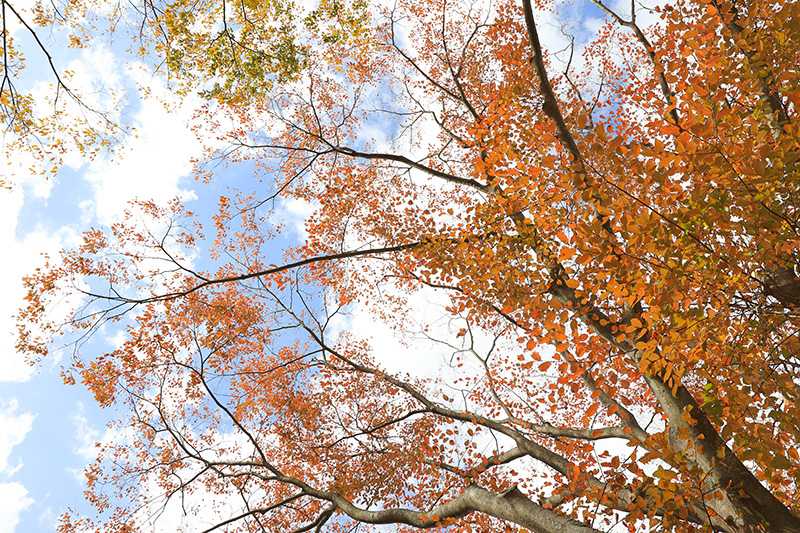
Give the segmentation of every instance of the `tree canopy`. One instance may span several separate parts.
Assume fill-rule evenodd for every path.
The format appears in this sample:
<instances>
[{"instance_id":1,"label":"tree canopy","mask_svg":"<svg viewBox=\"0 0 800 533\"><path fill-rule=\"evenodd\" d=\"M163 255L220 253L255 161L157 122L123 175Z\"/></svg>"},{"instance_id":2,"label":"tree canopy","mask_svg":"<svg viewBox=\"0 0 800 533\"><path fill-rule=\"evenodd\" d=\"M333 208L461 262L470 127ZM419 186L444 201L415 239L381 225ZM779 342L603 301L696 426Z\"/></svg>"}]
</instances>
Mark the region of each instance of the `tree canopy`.
<instances>
[{"instance_id":1,"label":"tree canopy","mask_svg":"<svg viewBox=\"0 0 800 533\"><path fill-rule=\"evenodd\" d=\"M677 0L658 6L588 4L606 18L580 49L548 50L541 21L557 8L547 0L456 1L330 2L304 6L283 1L149 1L108 10L140 21L139 42L184 93L199 92L209 100L202 122L232 115L233 125L218 127L226 145L208 156L255 163L250 188L218 198L218 211L207 219L177 202L132 204L123 223L87 232L81 245L27 278L28 297L19 317L19 348L42 358L55 340L75 347L64 380L84 383L102 406L120 406L119 438L106 444L86 475L96 517L63 516L62 530L134 531L171 499L192 510L218 504L217 531L349 531L358 524L460 531L528 530L541 532L627 530L800 532L800 264L800 3L757 0ZM356 311L452 351L443 371L428 377L389 371L382 353L348 317ZM312 207L301 245L286 247L285 228L273 222L282 200L304 201ZM443 301L442 320L415 331L415 298L424 293ZM124 331L124 341L100 354L86 341L100 328ZM47 311L68 292L82 295L67 324L53 321ZM40 23L68 24L70 15L42 8ZM15 93L0 86L0 111L12 113Z\"/></svg>"}]
</instances>

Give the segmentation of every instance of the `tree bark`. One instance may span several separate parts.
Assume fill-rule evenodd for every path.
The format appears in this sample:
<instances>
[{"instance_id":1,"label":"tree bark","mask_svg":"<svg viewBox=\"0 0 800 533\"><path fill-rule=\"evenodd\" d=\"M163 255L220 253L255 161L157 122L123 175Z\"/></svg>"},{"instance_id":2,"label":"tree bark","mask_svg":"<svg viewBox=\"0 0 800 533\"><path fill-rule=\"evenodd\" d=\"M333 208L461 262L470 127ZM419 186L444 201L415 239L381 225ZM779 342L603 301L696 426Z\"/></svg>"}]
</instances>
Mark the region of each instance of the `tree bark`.
<instances>
[{"instance_id":1,"label":"tree bark","mask_svg":"<svg viewBox=\"0 0 800 533\"><path fill-rule=\"evenodd\" d=\"M332 496L332 501L339 509L352 518L365 523L378 524L396 524L401 523L420 528L429 528L441 526L447 518L459 518L474 512L480 512L505 521L521 526L538 533L599 533L599 530L568 518L533 502L515 487L503 494L494 493L475 485L469 485L462 494L450 501L434 508L427 512L414 511L405 509L388 509L372 511L359 508L339 496Z\"/></svg>"}]
</instances>

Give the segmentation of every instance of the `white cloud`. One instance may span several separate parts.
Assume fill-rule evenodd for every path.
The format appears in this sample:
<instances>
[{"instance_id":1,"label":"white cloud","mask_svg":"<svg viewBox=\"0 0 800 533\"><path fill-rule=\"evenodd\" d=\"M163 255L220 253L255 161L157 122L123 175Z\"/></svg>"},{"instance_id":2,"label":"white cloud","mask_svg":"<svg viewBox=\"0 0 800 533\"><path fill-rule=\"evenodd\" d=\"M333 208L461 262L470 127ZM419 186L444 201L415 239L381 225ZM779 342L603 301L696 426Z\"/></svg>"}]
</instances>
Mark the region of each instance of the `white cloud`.
<instances>
[{"instance_id":1,"label":"white cloud","mask_svg":"<svg viewBox=\"0 0 800 533\"><path fill-rule=\"evenodd\" d=\"M595 17L591 17L584 19L582 24L584 29L594 36L601 28L605 21L601 18Z\"/></svg>"},{"instance_id":2,"label":"white cloud","mask_svg":"<svg viewBox=\"0 0 800 533\"><path fill-rule=\"evenodd\" d=\"M47 506L44 510L40 512L37 521L39 525L42 530L52 531L56 531L58 526L59 517L55 510L51 507Z\"/></svg>"},{"instance_id":3,"label":"white cloud","mask_svg":"<svg viewBox=\"0 0 800 533\"><path fill-rule=\"evenodd\" d=\"M31 430L34 418L33 414L25 412L20 413L18 403L15 399L8 401L0 401L0 474L10 476L16 473L21 467L21 463L13 466L11 464L11 454L14 448L23 442L26 436ZM0 501L4 501L1 496Z\"/></svg>"},{"instance_id":4,"label":"white cloud","mask_svg":"<svg viewBox=\"0 0 800 533\"><path fill-rule=\"evenodd\" d=\"M91 424L85 414L85 407L82 402L78 402L75 412L71 418L75 432L74 434L75 444L72 452L88 463L94 461L97 457L98 452L97 443L100 442L102 437L98 429ZM81 473L80 479L83 483L83 477Z\"/></svg>"},{"instance_id":5,"label":"white cloud","mask_svg":"<svg viewBox=\"0 0 800 533\"><path fill-rule=\"evenodd\" d=\"M14 2L13 5L14 9L27 21L32 20L33 14L33 10L36 4L36 0L20 0ZM12 16L11 13L7 13L7 18L6 23L8 30L13 37L16 37L15 33L22 31L27 31L23 25L16 16Z\"/></svg>"},{"instance_id":6,"label":"white cloud","mask_svg":"<svg viewBox=\"0 0 800 533\"><path fill-rule=\"evenodd\" d=\"M305 200L298 198L291 197L281 200L280 209L276 216L276 219L284 222L287 226L301 242L305 242L309 236L306 227L306 222L311 215L315 210L315 206Z\"/></svg>"},{"instance_id":7,"label":"white cloud","mask_svg":"<svg viewBox=\"0 0 800 533\"><path fill-rule=\"evenodd\" d=\"M437 394L443 392L460 377L479 370L477 363L461 345L467 340L456 335L466 323L446 310L451 301L446 291L425 287L404 294L406 304L402 314L385 318L378 310L384 302L380 299L355 302L346 313L337 315L332 322L328 334L334 342L343 331L351 332L358 338L367 340L370 344L372 355L380 367L397 376L407 375L413 379L432 379L433 389ZM476 328L473 331L476 351L480 352L491 343L484 332ZM393 287L381 285L381 295L390 299L400 297L402 293ZM456 351L460 353L461 367L451 364Z\"/></svg>"},{"instance_id":8,"label":"white cloud","mask_svg":"<svg viewBox=\"0 0 800 533\"><path fill-rule=\"evenodd\" d=\"M220 492L202 482L207 476L202 476L180 493L174 494L167 500L159 479L160 470L154 470L139 479L139 494L142 498L143 506L136 512L135 521L142 531L186 532L202 531L229 518L239 515L245 511L240 493L232 485L228 484ZM235 460L251 456L253 451L248 440L243 434L214 431L204 435L207 445L202 454L206 459ZM184 479L190 479L198 472L199 464L189 460L177 473ZM247 494L248 502L256 502L264 495L263 491L251 488ZM191 433L189 440L196 442L200 435Z\"/></svg>"},{"instance_id":9,"label":"white cloud","mask_svg":"<svg viewBox=\"0 0 800 533\"><path fill-rule=\"evenodd\" d=\"M451 332L448 324L442 320L445 302L442 293L433 290L421 289L410 296L408 302L410 310L407 316L413 321L401 329L394 328L392 324L377 318L374 307L362 303L356 304L350 315L350 320L347 329L367 338L371 344L373 356L389 371L395 373L406 373L415 377L438 377L446 367L445 360L452 354L452 350L442 345L437 345L418 334L422 328L428 326L427 334L434 338L452 338L455 331Z\"/></svg>"},{"instance_id":10,"label":"white cloud","mask_svg":"<svg viewBox=\"0 0 800 533\"><path fill-rule=\"evenodd\" d=\"M203 531L231 517L239 515L244 512L243 505L234 488L228 485L223 493L217 493L201 483L196 483L181 495L175 495L166 502L163 497L163 489L159 488L155 479L150 477L141 484L143 494L147 495L151 504L138 514L139 524L142 530L180 532ZM188 468L181 474L188 479L195 470ZM254 495L249 495L252 500Z\"/></svg>"},{"instance_id":11,"label":"white cloud","mask_svg":"<svg viewBox=\"0 0 800 533\"><path fill-rule=\"evenodd\" d=\"M190 120L200 104L199 99L190 97L181 101L171 93L159 78L149 77L143 65L133 64L127 67L125 74L146 91L140 102L140 107L133 117L133 125L137 131L121 146L118 154L107 156L91 164L84 176L94 190L94 203L97 219L104 224L109 224L119 219L127 202L136 199L153 199L161 204L176 197L190 199L194 197L194 192L180 186L180 180L192 172L192 160L202 154L203 148L189 125Z\"/></svg>"},{"instance_id":12,"label":"white cloud","mask_svg":"<svg viewBox=\"0 0 800 533\"><path fill-rule=\"evenodd\" d=\"M4 261L0 263L0 293L4 294L4 298L0 299L0 353L3 357L4 363L0 369L0 381L26 381L30 376L33 370L16 352L14 346L15 330L14 315L23 295L20 266L25 261L20 259L18 253L13 253L20 245L16 239L17 220L23 201L23 193L19 188L0 194L0 248L12 251L10 257L15 257L16 261Z\"/></svg>"},{"instance_id":13,"label":"white cloud","mask_svg":"<svg viewBox=\"0 0 800 533\"><path fill-rule=\"evenodd\" d=\"M21 513L33 504L34 500L29 496L27 490L19 483L14 482L10 483L0 483L0 510L0 533L13 533L19 523Z\"/></svg>"},{"instance_id":14,"label":"white cloud","mask_svg":"<svg viewBox=\"0 0 800 533\"><path fill-rule=\"evenodd\" d=\"M73 475L77 482L81 485L85 484L84 467L95 461L98 457L100 450L104 447L128 444L134 440L135 431L130 426L123 429L115 429L107 425L102 431L90 421L87 415L85 405L79 401L76 405L71 420L73 428L72 453L83 463L77 467L67 467L66 471Z\"/></svg>"}]
</instances>

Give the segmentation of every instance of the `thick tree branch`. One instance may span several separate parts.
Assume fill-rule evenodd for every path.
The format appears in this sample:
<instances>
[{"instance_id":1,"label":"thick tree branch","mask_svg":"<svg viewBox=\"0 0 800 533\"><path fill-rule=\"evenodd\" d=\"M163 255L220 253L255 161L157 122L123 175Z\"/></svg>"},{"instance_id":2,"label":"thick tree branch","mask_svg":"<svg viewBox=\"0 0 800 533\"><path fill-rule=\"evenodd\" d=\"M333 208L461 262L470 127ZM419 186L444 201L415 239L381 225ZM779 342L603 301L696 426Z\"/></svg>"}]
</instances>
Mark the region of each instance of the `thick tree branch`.
<instances>
[{"instance_id":1,"label":"thick tree branch","mask_svg":"<svg viewBox=\"0 0 800 533\"><path fill-rule=\"evenodd\" d=\"M339 509L355 520L373 524L406 524L421 528L429 528L444 525L447 519L459 518L476 511L525 527L535 532L546 533L579 533L598 532L598 530L562 516L535 503L515 488L501 495L493 493L475 485L470 485L457 497L426 512L413 511L404 509L388 509L377 511L370 511L359 508L337 495L332 495L331 499Z\"/></svg>"}]
</instances>

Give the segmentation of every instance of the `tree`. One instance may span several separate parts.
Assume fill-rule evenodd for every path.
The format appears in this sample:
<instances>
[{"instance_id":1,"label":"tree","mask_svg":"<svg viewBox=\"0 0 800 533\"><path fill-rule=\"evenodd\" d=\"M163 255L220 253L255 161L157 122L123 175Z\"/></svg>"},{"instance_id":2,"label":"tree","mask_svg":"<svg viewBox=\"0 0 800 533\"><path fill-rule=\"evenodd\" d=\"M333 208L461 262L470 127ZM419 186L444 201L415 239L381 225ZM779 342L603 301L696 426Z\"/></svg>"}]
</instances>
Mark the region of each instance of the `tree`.
<instances>
[{"instance_id":1,"label":"tree","mask_svg":"<svg viewBox=\"0 0 800 533\"><path fill-rule=\"evenodd\" d=\"M76 353L64 379L80 379L103 405L126 406L125 439L107 445L87 474L88 496L104 517L101 531L132 531L153 508L153 491L193 506L191 496L225 496L235 507L209 529L252 531L348 530L359 523L459 530L595 531L623 525L682 531L800 531L797 503L800 477L798 213L800 7L797 3L681 1L653 10L659 22L643 27L635 4L627 14L596 0L609 19L585 49L587 66L575 75L571 48L565 66L543 48L538 20L549 6L509 1L491 5L428 0L386 7L321 3L326 30L310 15L296 39L302 60L277 61L294 69L286 77L264 74L264 37L247 33L251 5L205 4L195 12L240 17L222 29L231 53L207 54L188 38L196 26L175 22L162 35L192 57L181 76L211 87L206 96L237 117L226 158L255 160L267 178L235 198L221 197L209 238L199 217L179 204L136 203L123 224L86 233L83 244L28 278L28 303L20 315L20 347L35 356L44 355L53 336L72 339ZM339 316L358 306L405 331L412 295L421 289L442 294L454 328L448 338L455 385L388 372L360 331L341 331ZM275 257L281 229L269 221L277 197L303 199L317 208L306 224L308 241ZM85 348L92 331L116 324L127 333L123 345L100 356ZM69 290L83 293L83 303L65 326L48 320L47 308ZM379 146L365 137L378 115L394 140ZM92 519L64 516L64 531L94 526ZM198 269L197 251L208 248L208 260ZM269 20L282 20L279 6Z\"/></svg>"}]
</instances>

